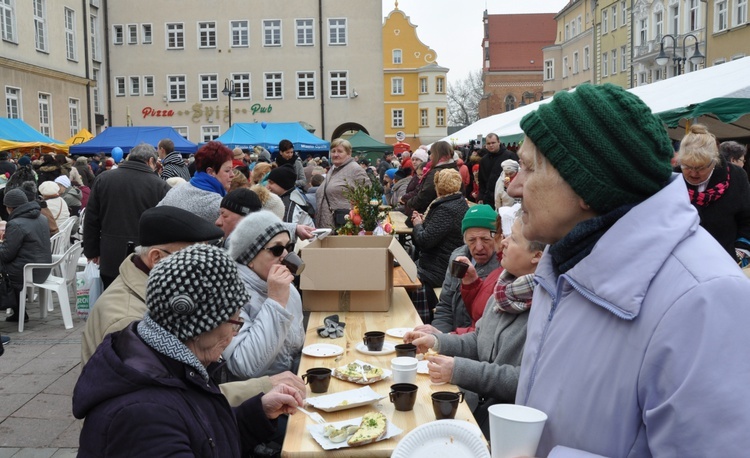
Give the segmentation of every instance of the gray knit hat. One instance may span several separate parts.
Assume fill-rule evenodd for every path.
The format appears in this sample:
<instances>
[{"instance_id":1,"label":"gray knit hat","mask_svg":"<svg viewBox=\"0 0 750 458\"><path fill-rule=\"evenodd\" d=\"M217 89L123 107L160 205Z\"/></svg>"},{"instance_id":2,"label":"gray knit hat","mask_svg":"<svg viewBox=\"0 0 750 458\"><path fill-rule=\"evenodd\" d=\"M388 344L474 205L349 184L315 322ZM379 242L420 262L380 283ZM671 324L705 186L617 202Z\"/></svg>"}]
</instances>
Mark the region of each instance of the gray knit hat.
<instances>
[{"instance_id":1,"label":"gray knit hat","mask_svg":"<svg viewBox=\"0 0 750 458\"><path fill-rule=\"evenodd\" d=\"M195 336L215 329L230 318L251 298L238 276L236 265L223 250L213 246L200 244L190 246L173 254L156 264L149 274L146 295L149 317L160 326L183 342Z\"/></svg>"},{"instance_id":2,"label":"gray knit hat","mask_svg":"<svg viewBox=\"0 0 750 458\"><path fill-rule=\"evenodd\" d=\"M25 193L20 189L16 188L11 190L4 195L3 204L7 207L12 208L16 208L28 202L28 199Z\"/></svg>"},{"instance_id":3,"label":"gray knit hat","mask_svg":"<svg viewBox=\"0 0 750 458\"><path fill-rule=\"evenodd\" d=\"M291 237L288 230L277 216L266 210L262 210L250 214L243 218L232 233L229 239L229 253L232 258L239 263L245 265L249 264L269 241L278 234L285 232Z\"/></svg>"}]
</instances>

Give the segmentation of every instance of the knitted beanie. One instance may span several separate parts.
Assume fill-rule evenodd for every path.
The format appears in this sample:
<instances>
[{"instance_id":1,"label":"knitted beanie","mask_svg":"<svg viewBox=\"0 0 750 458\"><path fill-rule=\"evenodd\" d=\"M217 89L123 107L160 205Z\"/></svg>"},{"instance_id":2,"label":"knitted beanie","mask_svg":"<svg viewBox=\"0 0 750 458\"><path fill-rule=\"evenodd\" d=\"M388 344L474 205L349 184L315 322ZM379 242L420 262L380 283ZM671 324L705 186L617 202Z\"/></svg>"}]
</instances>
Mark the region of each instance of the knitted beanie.
<instances>
[{"instance_id":1,"label":"knitted beanie","mask_svg":"<svg viewBox=\"0 0 750 458\"><path fill-rule=\"evenodd\" d=\"M385 171L385 175L388 176L392 181L395 177L395 175L398 170L399 169L393 168L392 168Z\"/></svg>"},{"instance_id":2,"label":"knitted beanie","mask_svg":"<svg viewBox=\"0 0 750 458\"><path fill-rule=\"evenodd\" d=\"M233 232L229 240L229 253L232 258L239 263L245 265L249 264L272 238L283 232L287 232L291 239L291 235L279 217L268 211L262 210L250 214L241 220Z\"/></svg>"},{"instance_id":3,"label":"knitted beanie","mask_svg":"<svg viewBox=\"0 0 750 458\"><path fill-rule=\"evenodd\" d=\"M673 149L666 131L661 122L641 99L620 87L611 84L597 85L584 84L577 87L573 92L557 92L551 102L526 115L521 121L521 128L573 189L596 213L603 214L626 204L639 203L659 191L668 181L672 172L670 161L673 155Z\"/></svg>"},{"instance_id":4,"label":"knitted beanie","mask_svg":"<svg viewBox=\"0 0 750 458\"><path fill-rule=\"evenodd\" d=\"M55 178L54 182L63 186L68 189L71 185L71 182L69 178L65 175L61 175L56 178Z\"/></svg>"},{"instance_id":5,"label":"knitted beanie","mask_svg":"<svg viewBox=\"0 0 750 458\"><path fill-rule=\"evenodd\" d=\"M238 188L226 194L220 204L220 208L224 208L234 213L245 216L262 208L262 204L257 194L248 188Z\"/></svg>"},{"instance_id":6,"label":"knitted beanie","mask_svg":"<svg viewBox=\"0 0 750 458\"><path fill-rule=\"evenodd\" d=\"M29 201L25 193L20 189L16 188L11 190L4 195L3 204L7 207L12 208L16 208L28 202Z\"/></svg>"},{"instance_id":7,"label":"knitted beanie","mask_svg":"<svg viewBox=\"0 0 750 458\"><path fill-rule=\"evenodd\" d=\"M469 228L485 228L491 231L496 231L496 219L497 215L490 205L484 204L478 204L470 207L465 214L462 223L462 234Z\"/></svg>"},{"instance_id":8,"label":"knitted beanie","mask_svg":"<svg viewBox=\"0 0 750 458\"><path fill-rule=\"evenodd\" d=\"M427 162L429 157L427 152L424 150L420 149L415 152L414 152L412 156L412 160L416 160L414 159L420 160L424 163L426 163Z\"/></svg>"},{"instance_id":9,"label":"knitted beanie","mask_svg":"<svg viewBox=\"0 0 750 458\"><path fill-rule=\"evenodd\" d=\"M213 246L199 244L190 246L171 255L156 264L149 274L146 293L146 301L149 309L148 314L156 323L183 342L193 337L212 330L231 318L243 304L249 301L250 297L238 276L236 265L223 250Z\"/></svg>"},{"instance_id":10,"label":"knitted beanie","mask_svg":"<svg viewBox=\"0 0 750 458\"><path fill-rule=\"evenodd\" d=\"M57 197L60 192L59 186L55 182L51 181L45 181L39 185L38 189L40 194L45 197Z\"/></svg>"},{"instance_id":11,"label":"knitted beanie","mask_svg":"<svg viewBox=\"0 0 750 458\"><path fill-rule=\"evenodd\" d=\"M274 182L284 190L286 191L294 187L297 178L297 174L294 168L289 165L283 165L283 166L275 168L270 171L267 179Z\"/></svg>"},{"instance_id":12,"label":"knitted beanie","mask_svg":"<svg viewBox=\"0 0 750 458\"><path fill-rule=\"evenodd\" d=\"M19 157L18 164L20 166L27 166L31 164L31 160L30 157L25 155L20 158Z\"/></svg>"}]
</instances>

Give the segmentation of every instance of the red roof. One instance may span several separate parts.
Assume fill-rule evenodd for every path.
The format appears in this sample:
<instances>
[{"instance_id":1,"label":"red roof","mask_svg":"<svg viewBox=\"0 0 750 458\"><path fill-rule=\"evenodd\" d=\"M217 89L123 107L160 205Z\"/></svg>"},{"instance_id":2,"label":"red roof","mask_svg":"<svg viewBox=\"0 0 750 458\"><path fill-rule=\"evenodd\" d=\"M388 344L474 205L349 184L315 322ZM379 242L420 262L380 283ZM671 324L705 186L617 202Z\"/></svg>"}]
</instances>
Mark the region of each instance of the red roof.
<instances>
[{"instance_id":1,"label":"red roof","mask_svg":"<svg viewBox=\"0 0 750 458\"><path fill-rule=\"evenodd\" d=\"M489 35L490 71L541 71L543 67L543 55L542 48L555 44L557 30L556 13L545 13L541 14L525 14L489 15Z\"/></svg>"}]
</instances>

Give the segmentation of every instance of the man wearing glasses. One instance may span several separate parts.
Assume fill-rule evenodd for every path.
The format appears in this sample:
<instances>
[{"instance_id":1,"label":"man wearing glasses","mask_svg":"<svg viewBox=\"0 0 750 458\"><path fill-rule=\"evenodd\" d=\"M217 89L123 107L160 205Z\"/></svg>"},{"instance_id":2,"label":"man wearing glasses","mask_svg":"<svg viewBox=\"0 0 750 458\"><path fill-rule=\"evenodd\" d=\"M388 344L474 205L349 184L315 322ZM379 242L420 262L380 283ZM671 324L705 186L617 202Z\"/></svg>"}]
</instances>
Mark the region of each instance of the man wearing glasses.
<instances>
[{"instance_id":1,"label":"man wearing glasses","mask_svg":"<svg viewBox=\"0 0 750 458\"><path fill-rule=\"evenodd\" d=\"M508 150L501 144L497 134L491 133L486 136L486 146L480 154L482 157L479 164L478 181L479 186L478 203L486 203L495 209L495 186L503 170L502 166L502 162L508 159L518 160L517 154Z\"/></svg>"}]
</instances>

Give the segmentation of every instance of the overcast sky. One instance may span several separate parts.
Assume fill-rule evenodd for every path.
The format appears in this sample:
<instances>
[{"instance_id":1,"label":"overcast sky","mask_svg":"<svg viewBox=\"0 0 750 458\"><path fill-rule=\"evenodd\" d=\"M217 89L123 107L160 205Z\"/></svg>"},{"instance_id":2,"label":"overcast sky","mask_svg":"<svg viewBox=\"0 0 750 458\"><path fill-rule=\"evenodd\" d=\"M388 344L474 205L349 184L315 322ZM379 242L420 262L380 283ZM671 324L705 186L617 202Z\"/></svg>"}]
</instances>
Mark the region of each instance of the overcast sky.
<instances>
[{"instance_id":1,"label":"overcast sky","mask_svg":"<svg viewBox=\"0 0 750 458\"><path fill-rule=\"evenodd\" d=\"M567 0L398 0L398 8L404 12L417 27L417 33L422 42L436 51L438 64L450 69L448 76L450 82L465 78L470 71L481 69L482 63L481 42L483 35L482 17L485 9L491 14L542 13L557 13L569 2ZM382 0L384 17L394 9L394 0Z\"/></svg>"}]
</instances>

